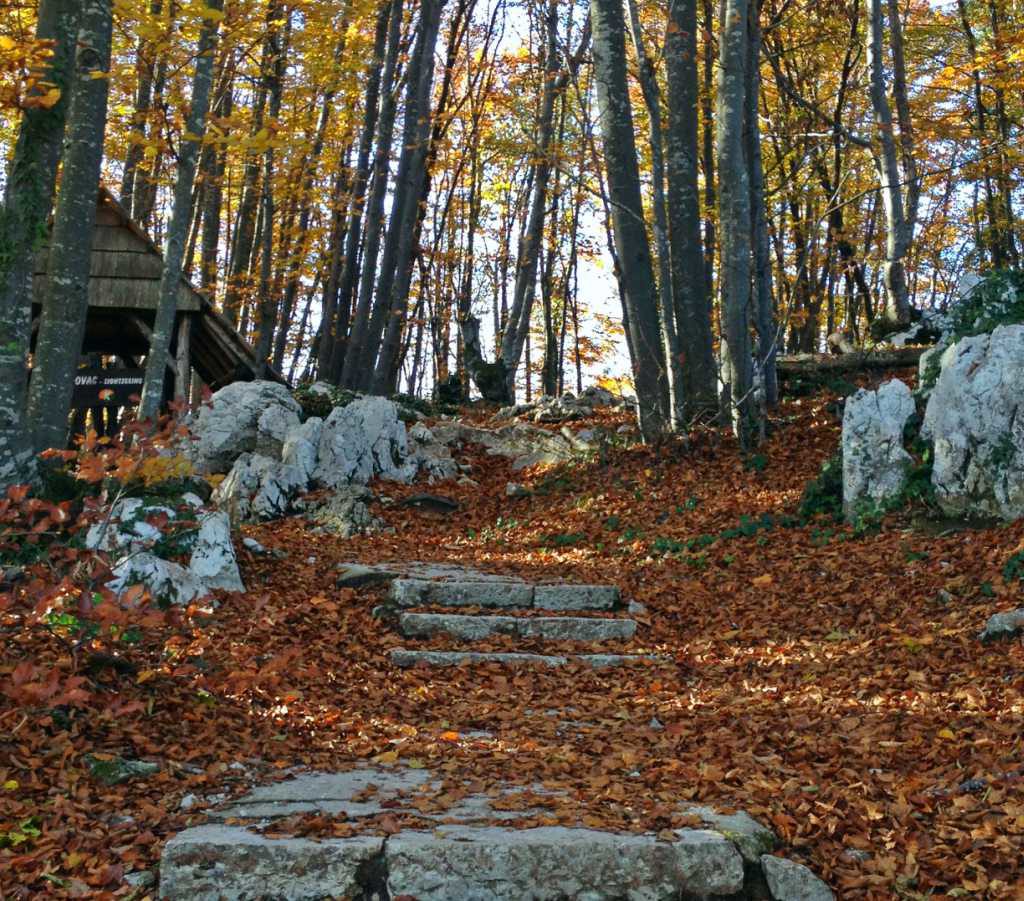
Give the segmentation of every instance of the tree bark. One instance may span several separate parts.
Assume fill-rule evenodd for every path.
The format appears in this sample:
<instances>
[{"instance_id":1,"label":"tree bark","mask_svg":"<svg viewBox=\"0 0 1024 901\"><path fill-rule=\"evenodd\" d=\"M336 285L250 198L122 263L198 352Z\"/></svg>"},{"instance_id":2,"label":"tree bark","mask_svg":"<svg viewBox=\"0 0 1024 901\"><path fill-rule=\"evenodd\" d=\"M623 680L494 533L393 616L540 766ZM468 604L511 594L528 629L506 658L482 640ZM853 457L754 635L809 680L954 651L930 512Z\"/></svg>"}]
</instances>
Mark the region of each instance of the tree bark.
<instances>
[{"instance_id":1,"label":"tree bark","mask_svg":"<svg viewBox=\"0 0 1024 901\"><path fill-rule=\"evenodd\" d=\"M54 217L48 268L49 287L43 299L41 319L34 358L35 364L29 391L28 416L34 431L35 450L66 447L71 396L83 342L88 306L90 262L107 112L112 30L112 0L87 0L82 6L63 160L63 174Z\"/></svg>"},{"instance_id":2,"label":"tree bark","mask_svg":"<svg viewBox=\"0 0 1024 901\"><path fill-rule=\"evenodd\" d=\"M163 400L165 371L177 313L177 300L181 285L186 233L193 213L193 190L199 154L206 128L213 77L215 51L219 20L216 15L205 19L200 36L191 92L191 106L180 141L173 207L164 248L164 265L160 283L158 303L146 365L139 414L140 421L156 421ZM218 14L223 6L223 0L205 0L208 9ZM185 379L181 379L175 390L186 391Z\"/></svg>"},{"instance_id":3,"label":"tree bark","mask_svg":"<svg viewBox=\"0 0 1024 901\"><path fill-rule=\"evenodd\" d=\"M752 229L748 170L743 151L743 127L746 103L746 81L745 72L747 52L748 0L726 0L721 30L720 65L716 111L716 139L719 175L719 223L721 238L721 270L723 339L722 354L723 412L728 416L742 447L747 448L756 441L758 426L753 394L753 378L750 340L751 244Z\"/></svg>"},{"instance_id":4,"label":"tree bark","mask_svg":"<svg viewBox=\"0 0 1024 901\"><path fill-rule=\"evenodd\" d=\"M780 335L775 316L770 253L767 224L766 198L759 123L761 38L760 12L761 0L751 0L748 38L746 127L745 132L746 158L749 171L752 226L754 318L758 339L756 353L766 406L773 410L778 404L778 384L775 366Z\"/></svg>"},{"instance_id":5,"label":"tree bark","mask_svg":"<svg viewBox=\"0 0 1024 901\"><path fill-rule=\"evenodd\" d=\"M690 415L717 409L716 383L717 377L712 338L711 305L702 246L698 174L698 105L699 101L696 34L697 22L696 0L675 0L670 5L665 41L666 74L668 94L667 168L668 184L668 228L671 251L672 297L682 357L683 390ZM714 179L709 172L705 178Z\"/></svg>"},{"instance_id":6,"label":"tree bark","mask_svg":"<svg viewBox=\"0 0 1024 901\"><path fill-rule=\"evenodd\" d=\"M377 350L367 348L371 309L384 221L384 207L389 181L390 161L397 109L397 92L396 75L401 44L403 0L394 0L389 27L388 47L383 82L383 100L377 127L376 147L372 169L372 185L365 215L365 239L359 284L359 292L347 346L335 341L335 353L332 357L332 371L340 365L342 354L341 383L344 387L353 389L358 387L363 377L362 367L372 365L364 363L364 359Z\"/></svg>"},{"instance_id":7,"label":"tree bark","mask_svg":"<svg viewBox=\"0 0 1024 901\"><path fill-rule=\"evenodd\" d=\"M37 39L53 42L53 52L36 93L45 95L47 82L60 90L60 97L53 106L32 105L24 111L9 171L0 213L0 493L9 485L30 480L33 475L32 441L26 416L27 356L29 350L34 267L39 245L45 236L52 203L68 108L70 73L73 62L79 3L68 0L42 0L38 8Z\"/></svg>"},{"instance_id":8,"label":"tree bark","mask_svg":"<svg viewBox=\"0 0 1024 901\"><path fill-rule=\"evenodd\" d=\"M671 417L667 387L667 375L658 314L658 297L644 219L632 113L627 80L624 21L621 0L591 0L594 66L614 237L619 263L624 302L624 317L628 319L634 342L633 368L638 400L640 428L645 441L657 440L670 429Z\"/></svg>"},{"instance_id":9,"label":"tree bark","mask_svg":"<svg viewBox=\"0 0 1024 901\"><path fill-rule=\"evenodd\" d=\"M445 0L421 0L419 32L407 75L407 89L402 151L395 180L394 199L377 287L378 302L374 309L363 351L365 370L359 385L377 394L389 393L393 364L397 356L407 303L416 247L414 239L426 169L431 122L431 105L434 68L434 54ZM380 351L374 368L375 349L379 341Z\"/></svg>"}]
</instances>

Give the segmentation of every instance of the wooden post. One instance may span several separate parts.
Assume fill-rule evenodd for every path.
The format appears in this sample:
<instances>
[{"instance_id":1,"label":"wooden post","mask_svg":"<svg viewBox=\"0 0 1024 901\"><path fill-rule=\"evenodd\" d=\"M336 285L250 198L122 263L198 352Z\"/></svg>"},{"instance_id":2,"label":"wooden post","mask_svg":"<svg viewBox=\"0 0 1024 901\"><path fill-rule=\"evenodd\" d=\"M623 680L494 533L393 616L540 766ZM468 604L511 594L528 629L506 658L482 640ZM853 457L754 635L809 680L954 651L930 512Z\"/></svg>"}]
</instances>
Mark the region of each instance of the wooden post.
<instances>
[{"instance_id":1,"label":"wooden post","mask_svg":"<svg viewBox=\"0 0 1024 901\"><path fill-rule=\"evenodd\" d=\"M189 402L191 382L190 342L191 316L183 312L179 317L177 333L177 346L175 392L175 400L184 400L186 404Z\"/></svg>"}]
</instances>

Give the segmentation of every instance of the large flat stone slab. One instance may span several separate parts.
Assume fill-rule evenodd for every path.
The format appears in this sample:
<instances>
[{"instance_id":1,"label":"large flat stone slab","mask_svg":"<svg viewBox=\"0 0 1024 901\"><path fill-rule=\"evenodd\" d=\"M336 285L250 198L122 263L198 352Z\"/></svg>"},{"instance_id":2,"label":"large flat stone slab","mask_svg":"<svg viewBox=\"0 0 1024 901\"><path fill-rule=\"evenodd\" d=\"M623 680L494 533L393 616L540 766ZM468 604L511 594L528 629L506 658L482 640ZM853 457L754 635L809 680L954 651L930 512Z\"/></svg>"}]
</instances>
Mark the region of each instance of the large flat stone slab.
<instances>
[{"instance_id":1,"label":"large flat stone slab","mask_svg":"<svg viewBox=\"0 0 1024 901\"><path fill-rule=\"evenodd\" d=\"M534 593L534 608L556 611L572 611L591 610L610 611L616 609L620 603L620 593L618 587L607 585L550 584L536 586Z\"/></svg>"},{"instance_id":2,"label":"large flat stone slab","mask_svg":"<svg viewBox=\"0 0 1024 901\"><path fill-rule=\"evenodd\" d=\"M343 773L302 773L291 779L257 787L247 796L211 812L210 817L257 819L257 828L297 813L336 815L358 827L360 820L387 812L395 816L411 814L434 825L409 827L388 837L360 834L344 839L269 837L286 827L271 825L267 835L235 822L215 822L187 829L167 842L161 861L160 897L172 901L358 899L409 897L422 901L621 901L677 901L681 898L764 899L756 878L744 888L744 877L762 871L774 901L828 901L830 889L802 865L756 853L775 844L774 833L744 813L721 814L708 807L681 807L679 812L699 815L710 828L685 828L666 833L622 834L570 826L519 828L498 822L543 813L550 797L565 794L540 785L506 785L485 794L469 794L446 807L429 804L446 785L430 770L366 765Z\"/></svg>"},{"instance_id":3,"label":"large flat stone slab","mask_svg":"<svg viewBox=\"0 0 1024 901\"><path fill-rule=\"evenodd\" d=\"M291 779L259 786L239 800L208 813L212 818L222 820L232 818L272 819L302 813L320 813L345 816L352 819L377 815L388 809L394 809L400 798L407 797L431 782L430 774L425 770L366 767L339 773L302 773Z\"/></svg>"},{"instance_id":4,"label":"large flat stone slab","mask_svg":"<svg viewBox=\"0 0 1024 901\"><path fill-rule=\"evenodd\" d=\"M532 605L534 588L526 583L511 581L434 581L414 579L396 579L391 584L389 599L399 607L408 607L429 604L449 606L471 606L513 608L528 608Z\"/></svg>"},{"instance_id":5,"label":"large flat stone slab","mask_svg":"<svg viewBox=\"0 0 1024 901\"><path fill-rule=\"evenodd\" d=\"M499 828L442 827L432 832L403 832L389 839L385 853L391 895L408 895L420 901L506 901L576 899L607 901L614 899L676 899L684 892L702 896L729 896L743 889L743 861L732 843L714 831L682 830L675 842L658 841L651 835L624 835L579 828L545 827L517 831Z\"/></svg>"},{"instance_id":6,"label":"large flat stone slab","mask_svg":"<svg viewBox=\"0 0 1024 901\"><path fill-rule=\"evenodd\" d=\"M583 641L627 640L634 636L637 626L636 621L625 619L607 619L572 617L518 617L494 615L471 615L416 613L402 613L398 619L398 630L404 636L410 638L428 638L443 634L447 634L461 641L479 641L498 635L505 635L528 639Z\"/></svg>"},{"instance_id":7,"label":"large flat stone slab","mask_svg":"<svg viewBox=\"0 0 1024 901\"><path fill-rule=\"evenodd\" d=\"M367 564L355 562L345 562L337 564L338 575L337 580L339 587L357 587L377 583L389 583L398 578L476 582L494 581L503 582L523 582L515 577L493 574L455 564L417 561L376 564Z\"/></svg>"},{"instance_id":8,"label":"large flat stone slab","mask_svg":"<svg viewBox=\"0 0 1024 901\"><path fill-rule=\"evenodd\" d=\"M549 584L534 586L518 580L475 580L471 579L435 580L412 578L400 578L392 580L389 596L392 603L400 607L410 607L429 604L454 607L469 606L528 609L533 608L559 612L586 611L613 611L620 605L620 593L617 587L608 585Z\"/></svg>"},{"instance_id":9,"label":"large flat stone slab","mask_svg":"<svg viewBox=\"0 0 1024 901\"><path fill-rule=\"evenodd\" d=\"M422 664L434 667L448 667L466 664L532 665L554 668L575 664L583 664L599 669L634 664L652 664L666 661L651 655L604 654L552 655L510 652L439 651L399 649L390 651L391 660L397 667L408 668Z\"/></svg>"},{"instance_id":10,"label":"large flat stone slab","mask_svg":"<svg viewBox=\"0 0 1024 901\"><path fill-rule=\"evenodd\" d=\"M237 826L205 825L187 830L169 841L161 858L160 896L168 901L247 901L258 898L290 899L366 898L386 887L389 897L409 896L421 901L505 901L573 899L607 901L622 899L676 899L682 896L731 897L743 888L743 859L731 842L719 834L708 830L678 830L674 841L660 840L651 835L616 834L581 828L547 827L518 830L492 826L440 826L431 832L405 831L389 837L360 836L344 839L268 838Z\"/></svg>"},{"instance_id":11,"label":"large flat stone slab","mask_svg":"<svg viewBox=\"0 0 1024 901\"><path fill-rule=\"evenodd\" d=\"M209 824L189 829L172 838L165 847L161 859L159 896L170 901L251 901L258 898L307 899L363 897L363 882L375 859L380 857L384 842L381 837L367 836L318 841L295 838L270 839L238 827Z\"/></svg>"}]
</instances>

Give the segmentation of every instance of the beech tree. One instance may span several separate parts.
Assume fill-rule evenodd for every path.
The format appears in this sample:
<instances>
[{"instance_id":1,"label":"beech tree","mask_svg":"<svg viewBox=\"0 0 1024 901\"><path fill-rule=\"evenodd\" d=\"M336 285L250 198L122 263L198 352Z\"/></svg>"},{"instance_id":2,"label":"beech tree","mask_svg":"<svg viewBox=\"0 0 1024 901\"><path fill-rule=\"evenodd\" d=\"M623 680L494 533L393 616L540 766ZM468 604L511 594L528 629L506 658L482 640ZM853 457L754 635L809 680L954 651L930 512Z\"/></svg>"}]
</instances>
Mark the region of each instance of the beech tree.
<instances>
[{"instance_id":1,"label":"beech tree","mask_svg":"<svg viewBox=\"0 0 1024 901\"><path fill-rule=\"evenodd\" d=\"M83 340L88 305L91 240L95 219L106 122L112 31L112 0L87 0L82 5L72 81L60 190L57 199L48 260L48 286L44 294L28 400L28 414L33 430L36 451L54 447L64 449L67 439L70 403Z\"/></svg>"},{"instance_id":2,"label":"beech tree","mask_svg":"<svg viewBox=\"0 0 1024 901\"><path fill-rule=\"evenodd\" d=\"M213 78L214 53L219 22L222 16L223 0L206 0L208 5L200 12L204 20L198 47L191 94L191 107L177 153L178 160L173 209L163 253L164 261L155 320L146 358L145 376L138 417L143 420L156 420L162 402L168 354L175 322L185 251L185 240L193 209L193 189L200 147L205 133ZM188 387L178 384L178 392Z\"/></svg>"},{"instance_id":3,"label":"beech tree","mask_svg":"<svg viewBox=\"0 0 1024 901\"><path fill-rule=\"evenodd\" d=\"M27 358L29 346L33 267L50 215L64 133L78 17L78 4L69 0L44 0L39 4L36 37L39 42L52 42L52 49L32 85L22 116L0 211L0 489L32 477L32 440L26 416Z\"/></svg>"}]
</instances>

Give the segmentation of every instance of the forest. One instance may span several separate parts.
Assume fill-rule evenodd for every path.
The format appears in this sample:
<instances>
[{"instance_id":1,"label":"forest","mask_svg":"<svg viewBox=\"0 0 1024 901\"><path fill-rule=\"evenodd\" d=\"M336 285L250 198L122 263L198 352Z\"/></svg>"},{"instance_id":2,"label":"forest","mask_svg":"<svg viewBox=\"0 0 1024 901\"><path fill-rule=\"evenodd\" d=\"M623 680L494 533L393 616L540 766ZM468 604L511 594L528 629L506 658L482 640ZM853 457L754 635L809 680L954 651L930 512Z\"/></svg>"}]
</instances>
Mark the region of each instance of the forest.
<instances>
[{"instance_id":1,"label":"forest","mask_svg":"<svg viewBox=\"0 0 1024 901\"><path fill-rule=\"evenodd\" d=\"M259 361L294 384L320 379L351 390L429 395L442 385L500 402L574 390L599 373L635 384L645 435L670 432L720 406L738 429L756 436L759 409L776 403L775 356L867 344L952 300L961 273L1019 266L1020 94L1015 88L1024 13L1012 0L797 2L557 2L494 0L223 3L127 2L75 3L6 4L0 22L0 146L7 161L2 219L4 433L32 432L31 445L59 444L85 315L83 272L92 198L101 183L165 252L166 278L148 369L160 381L173 327L171 288L183 272L252 345ZM28 261L52 211L61 277L52 277L30 324ZM39 376L24 405L18 396L30 344ZM151 385L142 411L151 417L164 393Z\"/></svg>"},{"instance_id":2,"label":"forest","mask_svg":"<svg viewBox=\"0 0 1024 901\"><path fill-rule=\"evenodd\" d=\"M208 901L680 901L1024 899L1024 225L1024 1L1006 0L3 0L0 16L0 897Z\"/></svg>"}]
</instances>

